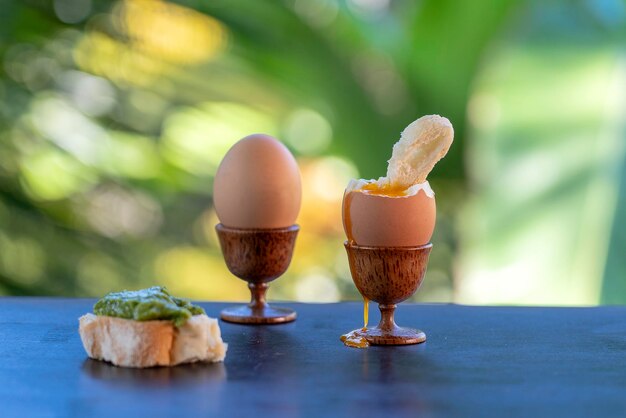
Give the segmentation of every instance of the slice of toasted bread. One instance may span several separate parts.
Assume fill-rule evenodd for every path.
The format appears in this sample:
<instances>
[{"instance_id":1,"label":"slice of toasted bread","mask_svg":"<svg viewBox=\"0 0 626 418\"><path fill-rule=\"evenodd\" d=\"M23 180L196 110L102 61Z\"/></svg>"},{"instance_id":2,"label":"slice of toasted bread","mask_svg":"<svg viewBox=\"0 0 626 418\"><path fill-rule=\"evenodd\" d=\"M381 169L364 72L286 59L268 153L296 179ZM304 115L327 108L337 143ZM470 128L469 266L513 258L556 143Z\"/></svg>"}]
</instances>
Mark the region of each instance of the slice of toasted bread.
<instances>
[{"instance_id":1,"label":"slice of toasted bread","mask_svg":"<svg viewBox=\"0 0 626 418\"><path fill-rule=\"evenodd\" d=\"M139 368L157 366L168 366L199 361L214 362L223 361L228 346L222 341L218 321L205 315L196 315L191 318L181 327L175 327L171 321L160 320L146 321L138 321L106 316L99 316L89 313L79 318L79 331L83 345L89 357L110 362L118 366Z\"/></svg>"}]
</instances>

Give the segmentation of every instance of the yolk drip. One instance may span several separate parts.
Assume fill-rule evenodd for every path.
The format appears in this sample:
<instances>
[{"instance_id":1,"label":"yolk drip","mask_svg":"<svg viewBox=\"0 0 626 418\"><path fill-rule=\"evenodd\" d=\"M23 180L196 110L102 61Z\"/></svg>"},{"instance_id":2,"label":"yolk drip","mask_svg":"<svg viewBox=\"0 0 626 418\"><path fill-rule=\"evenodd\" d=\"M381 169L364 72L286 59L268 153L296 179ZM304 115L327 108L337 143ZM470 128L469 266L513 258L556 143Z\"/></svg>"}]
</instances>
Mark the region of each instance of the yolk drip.
<instances>
[{"instance_id":1,"label":"yolk drip","mask_svg":"<svg viewBox=\"0 0 626 418\"><path fill-rule=\"evenodd\" d=\"M350 208L353 195L353 192L349 192L344 196L343 209L342 207L343 212L343 216L348 242L352 244L354 241L352 233L352 225L350 213Z\"/></svg>"},{"instance_id":2,"label":"yolk drip","mask_svg":"<svg viewBox=\"0 0 626 418\"><path fill-rule=\"evenodd\" d=\"M363 316L364 314L364 325L363 330L366 330L368 324L369 300L367 297L363 297L364 301L364 311Z\"/></svg>"},{"instance_id":3,"label":"yolk drip","mask_svg":"<svg viewBox=\"0 0 626 418\"><path fill-rule=\"evenodd\" d=\"M367 330L368 318L368 313L369 299L363 296L364 302L364 325L362 329L358 329L341 336L340 339L346 346L356 348L365 348L370 345L364 335Z\"/></svg>"}]
</instances>

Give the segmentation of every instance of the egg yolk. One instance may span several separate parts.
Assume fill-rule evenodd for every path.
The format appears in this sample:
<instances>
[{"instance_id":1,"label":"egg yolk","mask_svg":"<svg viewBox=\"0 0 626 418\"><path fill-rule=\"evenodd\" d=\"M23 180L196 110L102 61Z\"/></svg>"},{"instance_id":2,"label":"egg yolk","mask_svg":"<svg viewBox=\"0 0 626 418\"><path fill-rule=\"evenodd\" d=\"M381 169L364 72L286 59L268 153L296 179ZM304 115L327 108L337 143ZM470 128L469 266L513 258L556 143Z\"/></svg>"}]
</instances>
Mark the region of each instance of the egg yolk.
<instances>
[{"instance_id":1,"label":"egg yolk","mask_svg":"<svg viewBox=\"0 0 626 418\"><path fill-rule=\"evenodd\" d=\"M399 186L390 184L386 184L382 186L376 183L369 183L364 185L361 190L365 191L365 193L372 195L382 196L395 197L406 196L406 188Z\"/></svg>"},{"instance_id":2,"label":"egg yolk","mask_svg":"<svg viewBox=\"0 0 626 418\"><path fill-rule=\"evenodd\" d=\"M340 340L348 347L359 348L365 348L370 345L366 338L362 335L360 333L361 330L356 330L341 336Z\"/></svg>"}]
</instances>

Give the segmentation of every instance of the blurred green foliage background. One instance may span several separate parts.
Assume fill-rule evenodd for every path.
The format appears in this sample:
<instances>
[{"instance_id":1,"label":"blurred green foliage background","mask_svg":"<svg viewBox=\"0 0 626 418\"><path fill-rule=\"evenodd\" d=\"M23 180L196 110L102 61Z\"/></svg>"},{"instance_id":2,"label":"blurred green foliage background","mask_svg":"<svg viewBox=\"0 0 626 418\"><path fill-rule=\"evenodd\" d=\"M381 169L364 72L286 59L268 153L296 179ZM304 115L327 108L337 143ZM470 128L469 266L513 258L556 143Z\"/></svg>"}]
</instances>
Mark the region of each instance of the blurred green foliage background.
<instances>
[{"instance_id":1,"label":"blurred green foliage background","mask_svg":"<svg viewBox=\"0 0 626 418\"><path fill-rule=\"evenodd\" d=\"M427 278L414 300L484 304L577 304L626 303L626 3L622 0L546 1L476 0L469 2L446 0L188 0L172 2L157 0L4 0L0 6L0 294L98 296L110 291L164 283L176 294L196 299L245 300L248 288L226 271L213 228L217 221L212 206L212 180L220 160L231 145L245 135L260 131L279 137L299 159L303 178L303 207L298 221L302 227L290 271L272 286L269 298L321 302L358 298L347 268L340 217L342 190L352 177L374 178L384 175L392 145L406 125L421 115L435 113L449 117L455 128L455 144L428 179L437 194L438 220Z\"/></svg>"}]
</instances>

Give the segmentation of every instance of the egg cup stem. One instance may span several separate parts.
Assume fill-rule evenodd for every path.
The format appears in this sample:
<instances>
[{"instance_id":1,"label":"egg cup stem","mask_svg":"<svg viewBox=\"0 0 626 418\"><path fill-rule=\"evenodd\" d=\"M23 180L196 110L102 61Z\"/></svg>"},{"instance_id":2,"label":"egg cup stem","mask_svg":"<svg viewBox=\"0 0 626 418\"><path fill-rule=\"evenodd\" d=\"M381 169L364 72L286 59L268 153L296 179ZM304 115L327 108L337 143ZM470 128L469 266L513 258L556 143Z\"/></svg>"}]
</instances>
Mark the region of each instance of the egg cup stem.
<instances>
[{"instance_id":1,"label":"egg cup stem","mask_svg":"<svg viewBox=\"0 0 626 418\"><path fill-rule=\"evenodd\" d=\"M269 306L266 300L266 294L269 287L268 283L247 283L251 293L251 301L249 307L254 311L261 311Z\"/></svg>"},{"instance_id":2,"label":"egg cup stem","mask_svg":"<svg viewBox=\"0 0 626 418\"><path fill-rule=\"evenodd\" d=\"M243 229L226 227L222 224L217 224L216 229L220 244L226 264L230 272L237 277L247 282L251 293L251 301L248 305L231 307L223 310L220 316L224 321L243 324L274 324L290 322L296 319L296 312L288 308L273 308L266 301L266 295L270 282L281 276L286 270L290 263L299 228L297 224L286 228L270 229Z\"/></svg>"},{"instance_id":3,"label":"egg cup stem","mask_svg":"<svg viewBox=\"0 0 626 418\"><path fill-rule=\"evenodd\" d=\"M379 323L378 328L385 331L389 331L389 332L398 327L395 322L394 317L395 310L396 308L396 304L388 304L390 305L383 304L379 304L379 309L381 313L381 319Z\"/></svg>"},{"instance_id":4,"label":"egg cup stem","mask_svg":"<svg viewBox=\"0 0 626 418\"><path fill-rule=\"evenodd\" d=\"M395 323L394 316L396 304L379 304L379 309L381 313L381 320L377 327L362 330L361 335L367 340L369 344L376 345L406 345L422 343L426 340L426 334L420 330L409 328L400 327Z\"/></svg>"}]
</instances>

